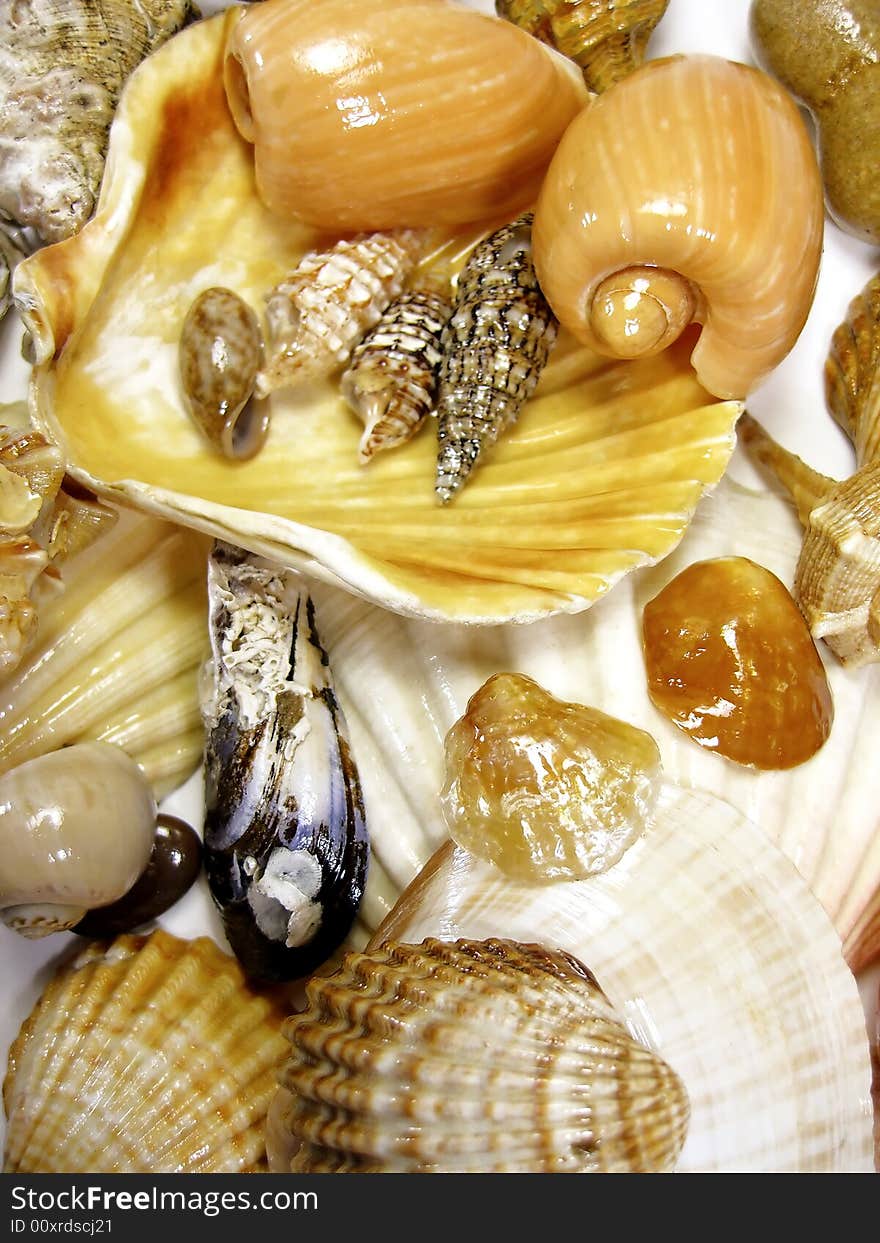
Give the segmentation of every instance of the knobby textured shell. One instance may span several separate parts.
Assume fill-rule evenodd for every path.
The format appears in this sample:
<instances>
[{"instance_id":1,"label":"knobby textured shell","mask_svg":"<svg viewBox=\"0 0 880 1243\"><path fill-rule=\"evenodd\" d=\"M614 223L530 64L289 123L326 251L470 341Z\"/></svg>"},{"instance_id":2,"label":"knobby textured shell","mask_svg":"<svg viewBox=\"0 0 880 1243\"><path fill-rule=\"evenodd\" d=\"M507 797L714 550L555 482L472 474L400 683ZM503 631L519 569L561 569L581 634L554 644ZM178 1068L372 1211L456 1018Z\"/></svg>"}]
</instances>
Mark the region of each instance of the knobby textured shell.
<instances>
[{"instance_id":1,"label":"knobby textured shell","mask_svg":"<svg viewBox=\"0 0 880 1243\"><path fill-rule=\"evenodd\" d=\"M206 445L186 414L176 372L177 342L187 309L202 289L222 284L259 309L266 293L292 272L303 253L327 243L302 227L270 216L255 194L249 151L232 126L218 77L224 34L234 13L188 28L151 58L133 76L119 110L101 210L82 235L20 264L16 281L38 353L32 392L38 422L61 441L76 477L98 489L351 589L396 610L438 618L503 621L585 608L631 568L659 559L680 539L701 492L719 478L730 456L738 404L713 402L693 379L685 350L617 369L560 338L539 389L510 435L447 514L433 501L433 439L427 432L362 468L356 459L362 426L339 392L338 376L270 397L271 430L263 450L249 463L226 463Z\"/></svg>"},{"instance_id":2,"label":"knobby textured shell","mask_svg":"<svg viewBox=\"0 0 880 1243\"><path fill-rule=\"evenodd\" d=\"M323 230L348 231L447 225L513 216L533 201L558 139L588 97L576 68L507 22L432 0L377 0L366 6L358 0L269 0L248 9L230 31L224 66L228 103L240 133L253 144L257 190L270 209L286 219L292 214Z\"/></svg>"},{"instance_id":3,"label":"knobby textured shell","mask_svg":"<svg viewBox=\"0 0 880 1243\"><path fill-rule=\"evenodd\" d=\"M266 1111L275 1087L275 1069L286 1048L280 1033L281 1012L248 986L236 962L205 937L185 942L159 929L148 937L126 936L89 945L54 976L12 1046L3 1092L7 1121L5 1172L173 1173L260 1172L266 1169L264 1130Z\"/></svg>"},{"instance_id":4,"label":"knobby textured shell","mask_svg":"<svg viewBox=\"0 0 880 1243\"><path fill-rule=\"evenodd\" d=\"M665 349L692 319L704 326L691 358L699 379L709 391L725 398L743 398L787 355L806 321L815 288L823 234L822 183L806 128L792 99L771 78L751 68L711 56L677 56L649 62L599 97L568 129L549 168L535 211L534 258L540 284L560 322L591 347L624 358Z\"/></svg>"},{"instance_id":5,"label":"knobby textured shell","mask_svg":"<svg viewBox=\"0 0 880 1243\"><path fill-rule=\"evenodd\" d=\"M836 708L830 738L810 761L788 771L760 772L743 768L697 746L650 704L642 649L642 612L645 604L690 562L727 555L743 555L767 567L791 590L800 544L800 527L791 506L778 494L749 492L725 479L699 509L680 547L657 567L629 577L585 615L549 618L527 627L446 628L396 616L320 584L312 592L363 783L372 845L371 872L361 910L362 924L371 928L446 835L436 798L444 782L443 741L448 730L463 713L469 698L493 673L512 671L528 675L557 697L595 707L650 733L659 744L665 777L682 785L712 791L746 813L792 859L846 941L847 955L854 958L880 923L875 896L880 890L880 840L873 757L880 728L880 669L846 670L829 654L822 652Z\"/></svg>"},{"instance_id":6,"label":"knobby textured shell","mask_svg":"<svg viewBox=\"0 0 880 1243\"><path fill-rule=\"evenodd\" d=\"M837 936L796 871L756 825L713 795L669 787L661 794L654 825L610 871L583 881L542 886L517 884L449 843L440 851L391 913L371 948L388 941L417 943L426 937L482 939L501 936L566 952L587 963L634 1038L652 1047L682 1077L692 1110L687 1139L676 1169L681 1172L747 1172L870 1171L873 1165L869 1053L859 992L841 957Z\"/></svg>"},{"instance_id":7,"label":"knobby textured shell","mask_svg":"<svg viewBox=\"0 0 880 1243\"><path fill-rule=\"evenodd\" d=\"M428 939L418 946L390 942L366 955L350 953L336 971L323 972L306 986L307 1008L284 1025L292 1050L281 1072L283 1124L291 1140L303 1141L289 1168L294 1172L571 1172L670 1172L685 1139L689 1111L686 1090L672 1068L630 1035L587 968L569 955L498 938L482 941ZM277 1155L271 1142L268 1155L274 1169Z\"/></svg>"}]
</instances>

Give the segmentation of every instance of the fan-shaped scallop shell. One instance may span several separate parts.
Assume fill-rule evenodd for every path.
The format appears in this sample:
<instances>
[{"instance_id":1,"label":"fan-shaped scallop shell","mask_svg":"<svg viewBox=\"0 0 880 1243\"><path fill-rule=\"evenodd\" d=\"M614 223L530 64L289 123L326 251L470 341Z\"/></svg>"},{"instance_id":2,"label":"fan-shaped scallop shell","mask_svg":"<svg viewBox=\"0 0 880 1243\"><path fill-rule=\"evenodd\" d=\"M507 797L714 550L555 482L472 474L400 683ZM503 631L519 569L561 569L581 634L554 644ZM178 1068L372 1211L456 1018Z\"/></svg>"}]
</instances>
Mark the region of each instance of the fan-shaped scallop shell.
<instances>
[{"instance_id":1,"label":"fan-shaped scallop shell","mask_svg":"<svg viewBox=\"0 0 880 1243\"><path fill-rule=\"evenodd\" d=\"M578 882L537 886L510 881L496 869L448 843L431 861L391 913L372 944L418 942L427 937L482 939L502 936L563 951L586 963L633 1036L656 1050L683 1081L692 1108L687 1138L676 1168L680 1172L747 1172L870 1171L873 1164L869 1053L859 992L842 959L835 931L793 867L757 826L712 794L665 787L651 828L610 871Z\"/></svg>"},{"instance_id":2,"label":"fan-shaped scallop shell","mask_svg":"<svg viewBox=\"0 0 880 1243\"><path fill-rule=\"evenodd\" d=\"M20 665L0 682L0 772L69 743L92 740L116 743L141 765L158 798L179 786L200 762L204 737L197 696L198 671L208 651L205 560L209 543L194 533L142 515L120 514L116 525L63 566L64 590L42 606L35 641Z\"/></svg>"},{"instance_id":3,"label":"fan-shaped scallop shell","mask_svg":"<svg viewBox=\"0 0 880 1243\"><path fill-rule=\"evenodd\" d=\"M672 1068L628 1033L587 968L568 955L501 939L447 943L430 938L418 946L388 943L369 954L349 954L337 971L314 978L306 988L308 1007L284 1026L293 1049L279 1076L289 1095L284 1113L287 1132L303 1142L290 1167L295 1172L664 1172L672 1169L684 1143L689 1112L686 1091Z\"/></svg>"},{"instance_id":4,"label":"fan-shaped scallop shell","mask_svg":"<svg viewBox=\"0 0 880 1243\"><path fill-rule=\"evenodd\" d=\"M189 27L147 61L132 78L118 110L102 206L85 234L33 256L17 269L17 290L37 346L32 395L40 425L61 441L75 477L92 487L351 589L398 611L444 619L501 620L583 609L632 568L661 558L679 539L703 490L716 482L728 462L739 405L712 401L694 380L684 349L643 363L613 367L560 338L534 398L478 477L446 514L434 504L431 437L419 437L363 467L356 461L361 423L343 401L336 378L271 396L271 431L261 452L250 462L228 463L206 446L186 415L177 375L177 341L187 309L201 290L217 284L232 289L254 307L294 268L304 252L327 243L299 225L270 216L255 194L250 158L231 124L219 74L225 32L234 13Z\"/></svg>"},{"instance_id":5,"label":"fan-shaped scallop shell","mask_svg":"<svg viewBox=\"0 0 880 1243\"><path fill-rule=\"evenodd\" d=\"M8 1120L5 1161L6 1172L144 1172L258 1172L266 1167L264 1132L266 1111L275 1087L275 1068L285 1048L276 1006L250 989L236 963L205 937L188 943L160 930L147 937L124 936L111 943L93 943L55 975L12 1046L3 1099Z\"/></svg>"}]
</instances>

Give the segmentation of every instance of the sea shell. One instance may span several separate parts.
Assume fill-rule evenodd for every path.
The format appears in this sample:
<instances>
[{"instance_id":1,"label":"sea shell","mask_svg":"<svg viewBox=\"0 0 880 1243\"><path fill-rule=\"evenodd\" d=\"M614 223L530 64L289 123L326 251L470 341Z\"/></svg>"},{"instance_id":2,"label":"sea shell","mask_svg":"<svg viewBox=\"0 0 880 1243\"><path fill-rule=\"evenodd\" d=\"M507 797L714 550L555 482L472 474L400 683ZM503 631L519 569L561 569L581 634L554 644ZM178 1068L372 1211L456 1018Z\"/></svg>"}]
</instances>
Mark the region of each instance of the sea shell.
<instances>
[{"instance_id":1,"label":"sea shell","mask_svg":"<svg viewBox=\"0 0 880 1243\"><path fill-rule=\"evenodd\" d=\"M196 686L199 668L207 652L205 562L208 543L196 534L141 515L120 514L117 524L64 566L65 590L41 606L35 642L19 666L0 682L0 773L31 758L75 742L98 740L117 744L141 765L158 799L181 784L198 764L204 746Z\"/></svg>"},{"instance_id":2,"label":"sea shell","mask_svg":"<svg viewBox=\"0 0 880 1243\"><path fill-rule=\"evenodd\" d=\"M366 7L357 0L270 0L246 12L230 31L224 66L229 106L241 135L254 145L256 181L261 198L280 218L295 215L315 227L336 232L442 225L509 218L532 203L557 141L588 96L574 67L511 25L451 4L438 5L431 0L381 0Z\"/></svg>"},{"instance_id":3,"label":"sea shell","mask_svg":"<svg viewBox=\"0 0 880 1243\"><path fill-rule=\"evenodd\" d=\"M357 455L362 465L368 463L375 453L403 444L417 432L434 406L441 352L441 332L452 311L447 297L432 289L416 289L400 295L386 308L377 324L354 349L350 364L340 379L340 392L365 423Z\"/></svg>"},{"instance_id":4,"label":"sea shell","mask_svg":"<svg viewBox=\"0 0 880 1243\"><path fill-rule=\"evenodd\" d=\"M187 943L160 930L147 937L124 936L111 943L92 943L52 979L12 1046L3 1098L8 1121L5 1161L6 1172L143 1173L259 1172L266 1169L264 1131L266 1111L275 1086L275 1069L285 1050L276 1006L249 989L236 962L205 937Z\"/></svg>"},{"instance_id":5,"label":"sea shell","mask_svg":"<svg viewBox=\"0 0 880 1243\"><path fill-rule=\"evenodd\" d=\"M86 742L33 758L0 777L0 916L5 924L27 937L39 937L74 926L91 908L115 902L129 890L146 866L153 846L156 808L150 788L138 767L120 748L102 742Z\"/></svg>"},{"instance_id":6,"label":"sea shell","mask_svg":"<svg viewBox=\"0 0 880 1243\"><path fill-rule=\"evenodd\" d=\"M348 954L339 969L312 979L306 987L307 1008L284 1025L292 1051L279 1075L288 1096L283 1120L289 1137L303 1142L289 1168L294 1172L520 1172L670 1172L685 1139L689 1111L686 1092L674 1070L629 1034L588 969L569 955L502 939L448 943L430 938L418 946L388 943L368 954Z\"/></svg>"},{"instance_id":7,"label":"sea shell","mask_svg":"<svg viewBox=\"0 0 880 1243\"><path fill-rule=\"evenodd\" d=\"M593 348L616 357L635 358L665 349L694 320L703 326L691 359L701 383L718 397L743 398L787 355L803 327L813 299L822 244L824 214L820 176L806 128L792 99L771 79L757 70L716 57L693 55L650 61L600 97L570 125L551 163L534 214L534 260L539 282L560 323Z\"/></svg>"},{"instance_id":8,"label":"sea shell","mask_svg":"<svg viewBox=\"0 0 880 1243\"><path fill-rule=\"evenodd\" d=\"M588 89L599 94L641 65L651 33L666 11L668 0L496 0L496 12L544 41L575 61L582 70Z\"/></svg>"},{"instance_id":9,"label":"sea shell","mask_svg":"<svg viewBox=\"0 0 880 1243\"><path fill-rule=\"evenodd\" d=\"M452 311L441 336L442 359L439 365L437 407L438 454L435 489L440 502L448 503L463 485L484 453L513 422L534 391L556 341L558 325L537 282L532 262L531 213L526 213L480 242L469 258L457 283Z\"/></svg>"},{"instance_id":10,"label":"sea shell","mask_svg":"<svg viewBox=\"0 0 880 1243\"><path fill-rule=\"evenodd\" d=\"M662 793L653 826L612 870L582 881L541 886L519 884L447 843L399 901L369 949L390 941L417 943L426 937L481 939L502 936L543 945L586 962L633 1037L654 1049L680 1076L691 1104L690 1124L678 1172L769 1172L870 1171L873 1165L869 1054L858 990L840 955L838 938L796 871L757 826L714 795L668 787Z\"/></svg>"},{"instance_id":11,"label":"sea shell","mask_svg":"<svg viewBox=\"0 0 880 1243\"><path fill-rule=\"evenodd\" d=\"M424 245L424 235L418 231L400 230L393 233L376 233L336 243L329 251L307 253L296 268L267 295L266 318L268 327L267 360L256 379L256 395L263 398L274 390L314 377L325 376L347 364L353 348L377 323L390 302L398 296Z\"/></svg>"},{"instance_id":12,"label":"sea shell","mask_svg":"<svg viewBox=\"0 0 880 1243\"><path fill-rule=\"evenodd\" d=\"M469 620L523 619L587 607L630 569L664 556L680 537L703 490L718 480L729 459L739 405L713 403L694 380L684 350L616 369L560 338L534 398L457 503L442 510L434 501L432 438L420 436L362 469L356 459L362 426L332 383L317 382L269 398L272 428L262 452L250 462L228 463L209 448L185 414L177 374L177 341L186 310L202 289L222 284L254 306L321 240L298 225L273 219L255 197L249 156L232 127L217 77L225 30L235 13L189 27L147 61L124 94L114 128L114 149L101 208L86 234L32 256L16 272L17 289L39 353L31 393L38 423L63 445L70 470L84 485L190 525L414 615ZM438 265L447 274L449 253L437 242Z\"/></svg>"},{"instance_id":13,"label":"sea shell","mask_svg":"<svg viewBox=\"0 0 880 1243\"><path fill-rule=\"evenodd\" d=\"M752 418L746 416L741 425L743 439L750 452L780 480L793 499L805 531L795 578L796 597L814 637L823 639L843 663L857 666L880 661L880 276L874 276L850 304L846 319L835 331L825 370L827 407L855 445L857 471L842 483L812 470L800 458L779 446Z\"/></svg>"},{"instance_id":14,"label":"sea shell","mask_svg":"<svg viewBox=\"0 0 880 1243\"><path fill-rule=\"evenodd\" d=\"M198 13L189 0L101 0L29 0L4 5L0 19L0 160L0 215L18 225L35 230L43 242L57 242L75 233L92 215L102 177L107 136L122 85L140 61Z\"/></svg>"},{"instance_id":15,"label":"sea shell","mask_svg":"<svg viewBox=\"0 0 880 1243\"><path fill-rule=\"evenodd\" d=\"M201 703L207 732L205 752L205 869L231 945L248 974L271 980L299 978L320 965L336 950L349 931L363 893L369 854L362 795L344 720L333 691L327 659L316 630L313 605L298 575L220 542L209 556L208 586L213 660Z\"/></svg>"},{"instance_id":16,"label":"sea shell","mask_svg":"<svg viewBox=\"0 0 880 1243\"><path fill-rule=\"evenodd\" d=\"M0 321L3 317L11 304L12 274L17 264L22 257L22 252L15 246L0 224Z\"/></svg>"},{"instance_id":17,"label":"sea shell","mask_svg":"<svg viewBox=\"0 0 880 1243\"><path fill-rule=\"evenodd\" d=\"M738 554L765 566L791 588L801 539L794 511L779 494L748 491L725 479L703 502L679 547L657 566L630 576L584 615L549 618L526 627L448 628L396 616L327 586L313 583L312 594L361 776L371 835L371 870L360 914L361 928L371 929L446 835L436 798L444 783L443 741L447 732L464 711L469 697L494 673L511 671L531 676L556 697L595 707L650 733L657 741L666 778L687 787L712 791L747 815L790 857L825 908L851 953L869 932L860 921L880 888L880 839L874 774L874 751L880 728L880 669L847 670L820 648L834 700L835 718L829 739L811 760L790 770L757 772L732 763L695 745L650 704L642 647L643 606L692 561Z\"/></svg>"},{"instance_id":18,"label":"sea shell","mask_svg":"<svg viewBox=\"0 0 880 1243\"><path fill-rule=\"evenodd\" d=\"M880 154L880 75L877 68L880 57L880 13L873 0L753 0L750 10L752 41L757 58L810 110L816 123L822 169L829 210L840 227L873 244L880 242L880 193L875 172Z\"/></svg>"}]
</instances>

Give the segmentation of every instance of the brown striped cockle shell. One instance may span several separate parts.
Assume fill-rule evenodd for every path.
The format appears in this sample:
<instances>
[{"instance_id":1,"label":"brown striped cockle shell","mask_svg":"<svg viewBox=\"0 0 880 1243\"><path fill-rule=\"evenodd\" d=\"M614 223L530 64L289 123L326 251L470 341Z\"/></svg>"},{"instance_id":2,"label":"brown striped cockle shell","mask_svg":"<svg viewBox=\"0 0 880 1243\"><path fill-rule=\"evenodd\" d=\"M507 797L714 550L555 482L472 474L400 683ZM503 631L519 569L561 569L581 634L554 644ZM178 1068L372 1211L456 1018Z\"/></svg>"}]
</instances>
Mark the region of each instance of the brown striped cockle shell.
<instances>
[{"instance_id":1,"label":"brown striped cockle shell","mask_svg":"<svg viewBox=\"0 0 880 1243\"><path fill-rule=\"evenodd\" d=\"M561 324L597 351L626 359L655 354L670 345L692 321L703 326L690 360L700 381L713 395L742 399L787 355L805 323L814 295L823 235L822 182L805 125L788 93L760 71L713 56L689 55L650 61L597 98L568 128L551 163L534 213L534 262L541 286Z\"/></svg>"},{"instance_id":2,"label":"brown striped cockle shell","mask_svg":"<svg viewBox=\"0 0 880 1243\"><path fill-rule=\"evenodd\" d=\"M307 987L308 1008L284 1025L292 1051L282 1071L282 1133L299 1148L289 1166L293 1172L659 1172L673 1169L684 1142L689 1116L688 1096L679 1077L658 1055L631 1037L590 972L571 954L501 939L446 942L429 938L417 946L390 942L368 954L349 953L337 971L314 978Z\"/></svg>"},{"instance_id":3,"label":"brown striped cockle shell","mask_svg":"<svg viewBox=\"0 0 880 1243\"><path fill-rule=\"evenodd\" d=\"M264 1129L268 1105L275 1089L275 1068L285 1049L276 1005L250 988L236 962L206 937L184 942L160 929L149 936L122 936L112 942L92 942L54 976L12 1045L2 1094L8 1120L4 1170L19 1173L256 1173L266 1170Z\"/></svg>"},{"instance_id":4,"label":"brown striped cockle shell","mask_svg":"<svg viewBox=\"0 0 880 1243\"><path fill-rule=\"evenodd\" d=\"M228 102L239 132L254 145L257 190L270 210L286 218L292 214L317 227L337 231L371 230L510 218L533 201L559 138L588 96L576 67L509 23L434 0L381 0L366 6L358 0L269 0L248 10L229 33L224 70Z\"/></svg>"}]
</instances>

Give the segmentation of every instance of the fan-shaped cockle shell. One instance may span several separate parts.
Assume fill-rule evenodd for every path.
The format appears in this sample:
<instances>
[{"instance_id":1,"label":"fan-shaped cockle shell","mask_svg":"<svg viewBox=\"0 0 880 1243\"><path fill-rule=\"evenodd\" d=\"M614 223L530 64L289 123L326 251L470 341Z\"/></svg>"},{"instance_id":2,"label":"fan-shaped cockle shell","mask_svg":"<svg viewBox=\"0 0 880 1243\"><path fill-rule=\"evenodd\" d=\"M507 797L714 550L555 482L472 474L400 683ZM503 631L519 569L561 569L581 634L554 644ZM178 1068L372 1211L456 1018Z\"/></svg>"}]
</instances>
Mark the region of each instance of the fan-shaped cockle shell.
<instances>
[{"instance_id":1,"label":"fan-shaped cockle shell","mask_svg":"<svg viewBox=\"0 0 880 1243\"><path fill-rule=\"evenodd\" d=\"M264 1129L267 1108L275 1087L275 1070L285 1050L277 1006L249 988L236 962L206 938L185 942L161 930L146 937L129 936L89 945L53 977L12 1046L3 1091L8 1122L4 1168L8 1172L91 1173L260 1172L266 1169Z\"/></svg>"},{"instance_id":2,"label":"fan-shaped cockle shell","mask_svg":"<svg viewBox=\"0 0 880 1243\"><path fill-rule=\"evenodd\" d=\"M361 911L361 922L369 929L446 836L436 797L444 784L443 739L464 712L469 698L494 673L511 671L528 675L557 697L591 706L649 732L657 741L666 778L685 786L713 791L751 818L792 859L832 919L851 956L869 942L871 923L861 922L880 886L880 842L873 756L880 729L880 669L848 670L821 649L836 711L832 730L822 749L807 762L787 771L759 772L736 765L694 744L650 703L642 647L642 612L647 602L692 561L739 554L763 565L791 588L800 545L797 517L781 495L748 491L726 480L702 503L681 545L657 566L629 577L585 615L549 618L526 627L449 628L403 618L316 583L313 594L362 779L371 835L371 873Z\"/></svg>"},{"instance_id":3,"label":"fan-shaped cockle shell","mask_svg":"<svg viewBox=\"0 0 880 1243\"><path fill-rule=\"evenodd\" d=\"M0 216L36 231L43 242L57 242L76 232L92 214L101 182L108 131L123 83L140 61L198 13L191 0L101 0L28 0L4 5L0 14L0 165Z\"/></svg>"},{"instance_id":4,"label":"fan-shaped cockle shell","mask_svg":"<svg viewBox=\"0 0 880 1243\"><path fill-rule=\"evenodd\" d=\"M571 59L582 69L588 89L599 94L642 64L650 35L668 7L668 0L496 0L496 12L546 42Z\"/></svg>"},{"instance_id":5,"label":"fan-shaped cockle shell","mask_svg":"<svg viewBox=\"0 0 880 1243\"><path fill-rule=\"evenodd\" d=\"M253 147L257 189L270 210L286 219L292 215L330 233L453 225L512 217L533 202L549 159L564 129L588 98L577 68L512 25L454 4L439 5L432 0L375 0L367 7L358 0L270 0L247 10L230 30L224 65L229 106L239 132Z\"/></svg>"},{"instance_id":6,"label":"fan-shaped cockle shell","mask_svg":"<svg viewBox=\"0 0 880 1243\"><path fill-rule=\"evenodd\" d=\"M289 1140L302 1142L289 1167L294 1172L495 1172L671 1172L684 1143L689 1111L687 1094L675 1071L628 1032L588 969L568 954L498 938L481 941L428 939L418 946L388 942L367 954L349 953L337 970L313 978L306 987L307 1009L287 1021L284 1031L293 1049L279 1075L283 1087L282 1126ZM269 1149L270 1162L284 1167L284 1154Z\"/></svg>"},{"instance_id":7,"label":"fan-shaped cockle shell","mask_svg":"<svg viewBox=\"0 0 880 1243\"><path fill-rule=\"evenodd\" d=\"M560 323L593 348L616 357L633 358L665 349L694 320L703 326L691 360L702 385L718 396L743 398L787 355L804 325L813 299L822 243L824 215L821 180L807 130L793 101L781 87L760 71L716 57L691 55L649 61L595 100L568 128L554 156L535 209L534 262L541 286Z\"/></svg>"},{"instance_id":8,"label":"fan-shaped cockle shell","mask_svg":"<svg viewBox=\"0 0 880 1243\"><path fill-rule=\"evenodd\" d=\"M830 412L852 440L856 453L857 471L844 481L827 478L779 445L748 415L741 421L741 435L750 452L781 481L793 499L805 531L795 578L796 597L813 635L824 640L843 663L857 666L880 661L880 275L873 277L849 305L847 317L835 331L825 368L826 400Z\"/></svg>"},{"instance_id":9,"label":"fan-shaped cockle shell","mask_svg":"<svg viewBox=\"0 0 880 1243\"><path fill-rule=\"evenodd\" d=\"M0 772L70 743L93 740L115 743L140 764L159 798L180 785L198 764L204 743L196 687L199 668L207 651L205 561L208 543L196 534L144 516L119 513L117 523L64 565L64 590L42 605L32 645L17 668L0 681Z\"/></svg>"},{"instance_id":10,"label":"fan-shaped cockle shell","mask_svg":"<svg viewBox=\"0 0 880 1243\"><path fill-rule=\"evenodd\" d=\"M84 236L34 255L18 267L17 286L37 352L31 394L39 426L62 445L72 474L86 486L204 531L414 616L473 621L523 620L587 607L631 569L662 558L680 538L703 491L719 480L732 452L739 403L717 403L696 383L684 349L614 368L562 335L531 401L458 502L441 510L433 495L434 445L423 435L361 467L356 458L361 429L333 381L319 380L269 397L272 431L261 452L250 462L227 463L205 443L184 409L177 370L178 337L186 311L200 291L217 284L235 290L253 307L294 269L305 252L325 247L328 239L269 213L255 195L250 155L233 128L218 75L226 31L235 12L185 29L144 64L123 94L113 131L114 146L99 211ZM433 244L439 272L449 276L449 251L467 250L463 235L439 235ZM434 275L428 257L412 278L420 283Z\"/></svg>"},{"instance_id":11,"label":"fan-shaped cockle shell","mask_svg":"<svg viewBox=\"0 0 880 1243\"><path fill-rule=\"evenodd\" d=\"M390 942L419 943L424 937L483 939L503 936L561 951L587 962L631 1034L657 1051L682 1079L691 1105L690 1125L677 1168L680 1172L749 1172L870 1171L873 1163L869 1052L858 989L840 955L839 939L796 870L759 828L729 805L709 794L667 786L660 798L653 826L609 872L577 882L538 886L513 882L492 867L448 843L422 872L388 917L368 950Z\"/></svg>"}]
</instances>

